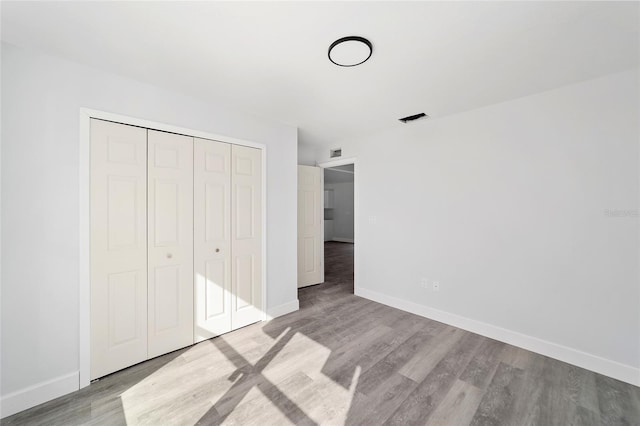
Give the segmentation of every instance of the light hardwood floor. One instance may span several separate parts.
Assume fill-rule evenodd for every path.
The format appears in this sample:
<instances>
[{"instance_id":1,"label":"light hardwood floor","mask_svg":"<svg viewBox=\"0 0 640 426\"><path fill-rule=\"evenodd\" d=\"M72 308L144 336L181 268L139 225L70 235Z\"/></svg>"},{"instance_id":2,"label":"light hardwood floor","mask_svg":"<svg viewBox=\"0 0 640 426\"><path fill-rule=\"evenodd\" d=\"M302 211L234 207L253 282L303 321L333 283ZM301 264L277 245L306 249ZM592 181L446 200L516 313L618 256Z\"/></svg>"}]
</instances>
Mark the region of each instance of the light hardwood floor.
<instances>
[{"instance_id":1,"label":"light hardwood floor","mask_svg":"<svg viewBox=\"0 0 640 426\"><path fill-rule=\"evenodd\" d=\"M6 425L142 424L147 425L235 424L266 425L296 424L403 425L640 425L640 389L604 376L433 321L353 296L353 245L327 242L327 283L299 290L301 310L266 323L260 323L129 368L106 377L86 388L3 420Z\"/></svg>"}]
</instances>

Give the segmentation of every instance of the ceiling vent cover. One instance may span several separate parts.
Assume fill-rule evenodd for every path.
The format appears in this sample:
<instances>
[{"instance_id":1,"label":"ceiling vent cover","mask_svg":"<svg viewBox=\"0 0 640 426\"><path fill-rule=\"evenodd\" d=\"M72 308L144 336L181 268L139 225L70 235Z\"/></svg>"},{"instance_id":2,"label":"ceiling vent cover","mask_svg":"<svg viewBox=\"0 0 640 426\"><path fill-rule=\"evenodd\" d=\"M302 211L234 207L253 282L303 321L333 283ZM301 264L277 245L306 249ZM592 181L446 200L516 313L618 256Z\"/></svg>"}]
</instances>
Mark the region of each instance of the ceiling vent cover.
<instances>
[{"instance_id":1,"label":"ceiling vent cover","mask_svg":"<svg viewBox=\"0 0 640 426\"><path fill-rule=\"evenodd\" d=\"M428 116L424 113L420 113L418 114L417 114L401 118L398 120L400 121L406 124L406 123L423 118L428 118Z\"/></svg>"},{"instance_id":2,"label":"ceiling vent cover","mask_svg":"<svg viewBox=\"0 0 640 426\"><path fill-rule=\"evenodd\" d=\"M341 148L330 149L330 158L334 158L341 157L342 153L342 152Z\"/></svg>"}]
</instances>

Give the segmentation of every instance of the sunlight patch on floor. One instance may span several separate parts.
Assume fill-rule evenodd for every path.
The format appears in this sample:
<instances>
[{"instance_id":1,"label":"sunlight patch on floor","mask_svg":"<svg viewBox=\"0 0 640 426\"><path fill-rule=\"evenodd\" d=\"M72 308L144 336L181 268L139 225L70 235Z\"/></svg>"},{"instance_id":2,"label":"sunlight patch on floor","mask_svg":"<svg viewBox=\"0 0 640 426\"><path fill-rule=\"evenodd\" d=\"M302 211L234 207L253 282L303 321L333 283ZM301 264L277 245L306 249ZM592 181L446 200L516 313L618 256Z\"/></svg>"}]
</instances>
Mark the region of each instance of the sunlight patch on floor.
<instances>
[{"instance_id":1,"label":"sunlight patch on floor","mask_svg":"<svg viewBox=\"0 0 640 426\"><path fill-rule=\"evenodd\" d=\"M227 379L236 369L235 365L216 347L206 342L202 342L186 351L139 382L125 391L120 396L125 417L127 424L152 423L155 418L163 424L171 424L182 423L185 417L181 417L181 421L176 420L172 422L171 417L177 410L181 416L187 415L195 423L208 411L215 401L225 394L233 386L234 382ZM182 387L191 390L180 399L162 390L171 388ZM181 406L193 406L189 413L185 413ZM202 400L202 404L192 405L198 399ZM150 405L154 407L150 414L149 409ZM189 400L189 404L183 404L184 400Z\"/></svg>"},{"instance_id":2,"label":"sunlight patch on floor","mask_svg":"<svg viewBox=\"0 0 640 426\"><path fill-rule=\"evenodd\" d=\"M239 333L221 337L203 342L187 350L124 392L120 395L125 418L128 424L148 423L179 424L195 423L204 417L216 416L226 424L295 424L303 420L307 423L343 424L352 401L360 372L359 366L354 371L350 387L346 388L322 373L323 367L331 355L331 350L306 336L287 328L276 339L263 335L247 339ZM184 393L168 392L164 390L185 388ZM183 409L188 406L188 413Z\"/></svg>"},{"instance_id":3,"label":"sunlight patch on floor","mask_svg":"<svg viewBox=\"0 0 640 426\"><path fill-rule=\"evenodd\" d=\"M360 371L359 366L354 372L350 388L346 389L322 373L322 369L331 354L331 350L300 333L295 333L291 339L278 353L262 372L263 376L278 389L275 396L268 389L264 390L267 396L260 391L252 390L253 399L248 396L227 419L226 424L246 424L249 419L247 413L251 414L251 420L257 424L295 424L290 418L282 418L281 407L286 404L292 404L311 420L318 424L344 424L358 381Z\"/></svg>"}]
</instances>

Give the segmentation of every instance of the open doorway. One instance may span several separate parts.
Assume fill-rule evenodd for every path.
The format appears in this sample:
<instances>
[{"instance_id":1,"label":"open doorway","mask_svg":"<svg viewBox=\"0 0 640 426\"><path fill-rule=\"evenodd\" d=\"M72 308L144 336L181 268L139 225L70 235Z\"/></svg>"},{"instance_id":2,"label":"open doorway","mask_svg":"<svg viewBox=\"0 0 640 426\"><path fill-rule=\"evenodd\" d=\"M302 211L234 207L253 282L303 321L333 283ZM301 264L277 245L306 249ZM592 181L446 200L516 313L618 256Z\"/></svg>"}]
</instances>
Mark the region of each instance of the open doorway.
<instances>
[{"instance_id":1,"label":"open doorway","mask_svg":"<svg viewBox=\"0 0 640 426\"><path fill-rule=\"evenodd\" d=\"M323 201L324 227L324 260L325 284L333 287L337 292L354 293L354 256L355 234L354 230L355 188L355 163L338 165L328 165L324 168Z\"/></svg>"}]
</instances>

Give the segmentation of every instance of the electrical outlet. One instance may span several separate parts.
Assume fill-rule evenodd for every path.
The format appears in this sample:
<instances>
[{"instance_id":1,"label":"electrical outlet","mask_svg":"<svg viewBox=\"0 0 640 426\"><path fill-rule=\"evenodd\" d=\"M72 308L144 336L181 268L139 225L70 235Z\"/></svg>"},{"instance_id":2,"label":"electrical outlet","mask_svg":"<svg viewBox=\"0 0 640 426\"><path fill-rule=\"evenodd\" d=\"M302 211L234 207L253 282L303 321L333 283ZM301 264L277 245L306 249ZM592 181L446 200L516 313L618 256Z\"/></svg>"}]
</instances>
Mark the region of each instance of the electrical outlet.
<instances>
[{"instance_id":1,"label":"electrical outlet","mask_svg":"<svg viewBox=\"0 0 640 426\"><path fill-rule=\"evenodd\" d=\"M420 287L424 289L428 289L428 279L426 278L422 278L420 281Z\"/></svg>"},{"instance_id":2,"label":"electrical outlet","mask_svg":"<svg viewBox=\"0 0 640 426\"><path fill-rule=\"evenodd\" d=\"M440 283L438 281L434 281L432 284L432 289L435 293L436 292L440 290Z\"/></svg>"},{"instance_id":3,"label":"electrical outlet","mask_svg":"<svg viewBox=\"0 0 640 426\"><path fill-rule=\"evenodd\" d=\"M377 216L372 216L374 215L370 216L369 217L369 224L377 224Z\"/></svg>"}]
</instances>

